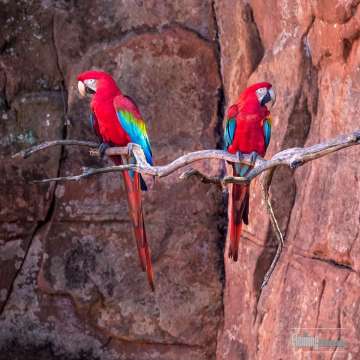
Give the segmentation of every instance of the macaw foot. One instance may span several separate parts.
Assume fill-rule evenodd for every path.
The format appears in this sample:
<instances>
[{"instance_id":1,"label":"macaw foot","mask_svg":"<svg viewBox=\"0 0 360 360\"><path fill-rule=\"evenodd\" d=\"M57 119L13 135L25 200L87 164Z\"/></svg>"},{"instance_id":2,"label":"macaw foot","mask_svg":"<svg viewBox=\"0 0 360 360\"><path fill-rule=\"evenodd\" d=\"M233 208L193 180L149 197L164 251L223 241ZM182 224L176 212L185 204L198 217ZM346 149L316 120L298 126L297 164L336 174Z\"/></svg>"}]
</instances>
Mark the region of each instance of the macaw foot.
<instances>
[{"instance_id":1,"label":"macaw foot","mask_svg":"<svg viewBox=\"0 0 360 360\"><path fill-rule=\"evenodd\" d=\"M254 151L250 153L250 162L251 162L250 166L253 167L254 167L254 166L259 155L258 154L256 151Z\"/></svg>"},{"instance_id":2,"label":"macaw foot","mask_svg":"<svg viewBox=\"0 0 360 360\"><path fill-rule=\"evenodd\" d=\"M254 151L250 153L250 165L252 168L255 164L258 157L260 157L256 151ZM238 158L240 161L244 158L244 154L242 152L238 151L237 150L236 154Z\"/></svg>"},{"instance_id":3,"label":"macaw foot","mask_svg":"<svg viewBox=\"0 0 360 360\"><path fill-rule=\"evenodd\" d=\"M108 143L102 142L99 147L100 148L98 148L101 159L103 159L105 155L106 150L112 146Z\"/></svg>"},{"instance_id":4,"label":"macaw foot","mask_svg":"<svg viewBox=\"0 0 360 360\"><path fill-rule=\"evenodd\" d=\"M238 156L239 161L240 161L244 158L244 154L242 152L238 151L236 153L237 158Z\"/></svg>"},{"instance_id":5,"label":"macaw foot","mask_svg":"<svg viewBox=\"0 0 360 360\"><path fill-rule=\"evenodd\" d=\"M137 145L133 143L128 143L127 147L128 149L128 155L129 157L133 157L134 156L133 151L134 149Z\"/></svg>"}]
</instances>

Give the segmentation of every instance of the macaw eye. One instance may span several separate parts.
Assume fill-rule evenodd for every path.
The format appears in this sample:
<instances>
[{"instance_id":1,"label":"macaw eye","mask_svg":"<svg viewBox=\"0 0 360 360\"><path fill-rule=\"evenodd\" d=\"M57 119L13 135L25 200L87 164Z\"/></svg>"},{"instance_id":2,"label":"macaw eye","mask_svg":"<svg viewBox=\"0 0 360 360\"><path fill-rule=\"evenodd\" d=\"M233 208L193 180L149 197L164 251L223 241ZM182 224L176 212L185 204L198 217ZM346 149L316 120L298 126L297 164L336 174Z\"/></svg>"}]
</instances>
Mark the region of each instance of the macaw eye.
<instances>
[{"instance_id":1,"label":"macaw eye","mask_svg":"<svg viewBox=\"0 0 360 360\"><path fill-rule=\"evenodd\" d=\"M256 95L259 102L263 107L267 102L268 102L271 100L271 96L269 92L269 89L265 87L264 87L256 90Z\"/></svg>"},{"instance_id":2,"label":"macaw eye","mask_svg":"<svg viewBox=\"0 0 360 360\"><path fill-rule=\"evenodd\" d=\"M85 89L86 93L91 94L97 93L96 92L96 80L94 79L88 79L84 81L85 87Z\"/></svg>"},{"instance_id":3,"label":"macaw eye","mask_svg":"<svg viewBox=\"0 0 360 360\"><path fill-rule=\"evenodd\" d=\"M258 98L258 99L261 103L262 98L266 95L267 91L267 88L263 87L264 88L260 88L256 90L256 94Z\"/></svg>"}]
</instances>

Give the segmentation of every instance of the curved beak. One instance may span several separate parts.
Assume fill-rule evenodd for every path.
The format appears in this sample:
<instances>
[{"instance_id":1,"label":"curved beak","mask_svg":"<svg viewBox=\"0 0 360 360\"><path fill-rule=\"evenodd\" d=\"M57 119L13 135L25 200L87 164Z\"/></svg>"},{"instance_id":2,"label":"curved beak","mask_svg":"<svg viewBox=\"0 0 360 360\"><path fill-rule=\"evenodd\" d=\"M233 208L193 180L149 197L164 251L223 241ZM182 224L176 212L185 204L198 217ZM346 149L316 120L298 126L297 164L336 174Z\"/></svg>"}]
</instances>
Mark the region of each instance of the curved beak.
<instances>
[{"instance_id":1,"label":"curved beak","mask_svg":"<svg viewBox=\"0 0 360 360\"><path fill-rule=\"evenodd\" d=\"M86 95L86 89L84 83L82 81L78 81L78 89L81 97L85 97Z\"/></svg>"},{"instance_id":2,"label":"curved beak","mask_svg":"<svg viewBox=\"0 0 360 360\"><path fill-rule=\"evenodd\" d=\"M270 94L271 102L271 107L270 107L271 109L274 105L276 101L276 95L275 90L271 87L268 91L269 96Z\"/></svg>"}]
</instances>

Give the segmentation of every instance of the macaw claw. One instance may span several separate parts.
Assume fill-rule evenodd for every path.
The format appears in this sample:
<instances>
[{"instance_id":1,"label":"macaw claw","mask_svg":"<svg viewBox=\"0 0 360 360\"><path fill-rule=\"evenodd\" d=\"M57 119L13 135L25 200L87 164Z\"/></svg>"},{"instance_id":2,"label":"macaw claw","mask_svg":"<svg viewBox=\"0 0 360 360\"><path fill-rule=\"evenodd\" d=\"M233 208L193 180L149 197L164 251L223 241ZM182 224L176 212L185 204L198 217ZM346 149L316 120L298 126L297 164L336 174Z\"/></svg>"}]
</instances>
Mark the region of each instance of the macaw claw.
<instances>
[{"instance_id":1,"label":"macaw claw","mask_svg":"<svg viewBox=\"0 0 360 360\"><path fill-rule=\"evenodd\" d=\"M127 146L128 150L128 155L129 157L133 157L134 156L133 151L133 150L136 145L137 144L131 143L130 142Z\"/></svg>"},{"instance_id":2,"label":"macaw claw","mask_svg":"<svg viewBox=\"0 0 360 360\"><path fill-rule=\"evenodd\" d=\"M239 161L243 160L244 156L242 152L238 151L236 153L237 158L238 156Z\"/></svg>"},{"instance_id":3,"label":"macaw claw","mask_svg":"<svg viewBox=\"0 0 360 360\"><path fill-rule=\"evenodd\" d=\"M249 166L253 167L254 167L254 166L259 155L258 154L256 151L254 151L250 153L250 159L251 165Z\"/></svg>"},{"instance_id":4,"label":"macaw claw","mask_svg":"<svg viewBox=\"0 0 360 360\"><path fill-rule=\"evenodd\" d=\"M255 165L256 161L259 156L257 152L255 151L254 151L249 154L250 156L250 166L253 167ZM244 155L242 152L238 151L237 151L236 154L240 162L242 159L243 161Z\"/></svg>"},{"instance_id":5,"label":"macaw claw","mask_svg":"<svg viewBox=\"0 0 360 360\"><path fill-rule=\"evenodd\" d=\"M99 148L98 148L101 159L103 159L105 155L106 150L112 146L108 143L102 142L99 146Z\"/></svg>"}]
</instances>

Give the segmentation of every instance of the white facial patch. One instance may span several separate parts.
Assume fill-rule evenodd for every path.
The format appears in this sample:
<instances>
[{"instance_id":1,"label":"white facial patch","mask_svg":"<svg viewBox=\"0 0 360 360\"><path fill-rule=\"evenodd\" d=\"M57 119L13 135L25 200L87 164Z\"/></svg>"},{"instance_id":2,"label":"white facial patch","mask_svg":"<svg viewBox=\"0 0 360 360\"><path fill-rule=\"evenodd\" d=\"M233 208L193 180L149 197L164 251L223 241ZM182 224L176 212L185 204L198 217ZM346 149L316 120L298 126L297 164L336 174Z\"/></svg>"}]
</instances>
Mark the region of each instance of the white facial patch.
<instances>
[{"instance_id":1,"label":"white facial patch","mask_svg":"<svg viewBox=\"0 0 360 360\"><path fill-rule=\"evenodd\" d=\"M84 80L84 82L85 86L92 90L92 91L96 92L96 80L94 79L86 79L88 80Z\"/></svg>"},{"instance_id":2,"label":"white facial patch","mask_svg":"<svg viewBox=\"0 0 360 360\"><path fill-rule=\"evenodd\" d=\"M260 88L256 90L256 95L259 102L260 104L262 100L266 94L268 90L266 87L262 87L264 88Z\"/></svg>"}]
</instances>

